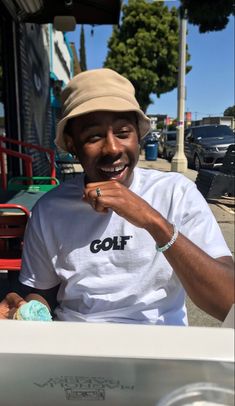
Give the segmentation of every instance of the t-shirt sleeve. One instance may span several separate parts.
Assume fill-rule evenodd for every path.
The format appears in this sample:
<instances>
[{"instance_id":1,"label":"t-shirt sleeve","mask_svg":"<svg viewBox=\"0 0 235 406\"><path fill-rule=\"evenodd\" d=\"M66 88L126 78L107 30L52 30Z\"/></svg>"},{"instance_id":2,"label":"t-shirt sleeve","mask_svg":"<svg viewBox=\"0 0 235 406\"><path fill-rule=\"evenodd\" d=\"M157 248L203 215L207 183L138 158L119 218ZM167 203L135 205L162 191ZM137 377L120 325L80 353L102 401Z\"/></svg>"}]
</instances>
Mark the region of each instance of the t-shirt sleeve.
<instances>
[{"instance_id":1,"label":"t-shirt sleeve","mask_svg":"<svg viewBox=\"0 0 235 406\"><path fill-rule=\"evenodd\" d=\"M27 224L24 239L22 261L22 267L19 278L20 282L28 286L40 289L49 289L61 283L55 271L50 257L48 253L46 241L44 240L43 235L42 229L40 221L40 216L36 209L32 214Z\"/></svg>"},{"instance_id":2,"label":"t-shirt sleeve","mask_svg":"<svg viewBox=\"0 0 235 406\"><path fill-rule=\"evenodd\" d=\"M178 219L180 232L193 242L209 255L214 258L218 258L224 256L230 256L232 255L226 243L220 228L208 204L193 182L189 181L180 197L176 201L176 207L174 207L175 215ZM181 219L177 213L181 213Z\"/></svg>"}]
</instances>

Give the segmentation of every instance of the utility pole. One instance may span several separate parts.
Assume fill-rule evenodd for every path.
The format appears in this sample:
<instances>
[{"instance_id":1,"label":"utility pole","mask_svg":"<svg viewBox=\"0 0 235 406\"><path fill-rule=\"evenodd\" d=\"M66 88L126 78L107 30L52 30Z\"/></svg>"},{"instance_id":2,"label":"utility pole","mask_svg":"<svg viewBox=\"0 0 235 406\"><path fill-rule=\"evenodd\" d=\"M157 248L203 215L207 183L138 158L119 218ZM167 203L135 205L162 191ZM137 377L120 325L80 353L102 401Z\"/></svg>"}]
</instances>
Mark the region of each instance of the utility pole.
<instances>
[{"instance_id":1,"label":"utility pole","mask_svg":"<svg viewBox=\"0 0 235 406\"><path fill-rule=\"evenodd\" d=\"M175 172L186 172L187 168L187 161L186 157L184 153L184 125L185 103L185 83L186 61L186 43L187 21L185 11L183 17L181 14L180 19L179 42L179 69L178 80L177 115L177 135L176 152L171 162L171 170Z\"/></svg>"}]
</instances>

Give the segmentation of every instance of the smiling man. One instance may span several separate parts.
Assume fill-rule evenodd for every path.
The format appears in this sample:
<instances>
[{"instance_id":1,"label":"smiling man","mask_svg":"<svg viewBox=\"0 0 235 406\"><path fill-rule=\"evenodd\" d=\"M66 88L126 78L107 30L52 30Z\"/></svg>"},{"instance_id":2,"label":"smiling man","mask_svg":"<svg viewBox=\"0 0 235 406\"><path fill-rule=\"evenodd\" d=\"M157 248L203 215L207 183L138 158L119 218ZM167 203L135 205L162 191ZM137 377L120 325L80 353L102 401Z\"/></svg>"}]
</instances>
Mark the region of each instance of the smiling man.
<instances>
[{"instance_id":1,"label":"smiling man","mask_svg":"<svg viewBox=\"0 0 235 406\"><path fill-rule=\"evenodd\" d=\"M234 278L232 257L219 228L207 204L193 183L180 174L141 169L136 167L139 155L139 140L149 131L150 122L137 103L133 86L126 78L109 69L99 69L81 73L73 78L62 94L63 116L58 125L56 142L59 147L76 155L85 172L49 192L35 205L25 236L22 270L20 274L20 281L31 290L44 296L55 310L55 318L59 320L99 322L187 325L187 314L185 304L185 290L197 306L220 320L225 318L233 302L233 285Z\"/></svg>"},{"instance_id":2,"label":"smiling man","mask_svg":"<svg viewBox=\"0 0 235 406\"><path fill-rule=\"evenodd\" d=\"M139 153L139 139L137 119L133 112L120 114L107 111L97 111L99 112L89 113L80 118L76 117L71 119L65 129L65 141L72 152L78 156L81 164L86 174L86 181L95 182L111 180L115 180L129 187L133 177L133 171L138 161ZM79 133L79 137L75 136Z\"/></svg>"}]
</instances>

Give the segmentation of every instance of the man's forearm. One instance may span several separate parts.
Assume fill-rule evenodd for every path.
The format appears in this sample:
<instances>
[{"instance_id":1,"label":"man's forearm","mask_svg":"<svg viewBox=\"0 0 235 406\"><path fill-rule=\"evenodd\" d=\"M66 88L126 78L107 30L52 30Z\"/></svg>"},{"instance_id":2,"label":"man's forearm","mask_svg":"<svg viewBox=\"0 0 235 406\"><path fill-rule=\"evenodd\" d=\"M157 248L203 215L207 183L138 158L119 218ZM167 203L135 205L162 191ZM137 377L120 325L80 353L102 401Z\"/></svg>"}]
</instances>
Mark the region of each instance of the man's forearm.
<instances>
[{"instance_id":1,"label":"man's forearm","mask_svg":"<svg viewBox=\"0 0 235 406\"><path fill-rule=\"evenodd\" d=\"M231 257L225 257L213 259L188 239L179 233L177 238L173 245L163 253L179 278L187 293L196 305L214 317L223 320L226 316L234 301L234 272L233 261ZM151 226L148 226L148 230L159 246L162 246L168 243L172 237L173 231L173 226L160 216L156 216L156 220L152 219Z\"/></svg>"}]
</instances>

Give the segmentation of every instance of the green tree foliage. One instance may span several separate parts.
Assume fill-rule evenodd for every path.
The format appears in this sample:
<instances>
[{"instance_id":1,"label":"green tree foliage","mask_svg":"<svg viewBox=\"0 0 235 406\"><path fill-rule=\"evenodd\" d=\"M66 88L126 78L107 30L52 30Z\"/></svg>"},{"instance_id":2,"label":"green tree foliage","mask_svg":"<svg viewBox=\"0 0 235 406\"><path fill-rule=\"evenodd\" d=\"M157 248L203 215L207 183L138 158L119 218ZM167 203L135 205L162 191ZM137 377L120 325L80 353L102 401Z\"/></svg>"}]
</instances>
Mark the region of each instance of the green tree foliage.
<instances>
[{"instance_id":1,"label":"green tree foliage","mask_svg":"<svg viewBox=\"0 0 235 406\"><path fill-rule=\"evenodd\" d=\"M231 116L235 118L235 105L232 106L227 108L226 108L223 114L225 115L223 116Z\"/></svg>"},{"instance_id":2,"label":"green tree foliage","mask_svg":"<svg viewBox=\"0 0 235 406\"><path fill-rule=\"evenodd\" d=\"M81 28L80 39L80 65L81 71L86 71L87 69L86 59L85 42L85 37L84 28L82 24Z\"/></svg>"},{"instance_id":3,"label":"green tree foliage","mask_svg":"<svg viewBox=\"0 0 235 406\"><path fill-rule=\"evenodd\" d=\"M229 16L234 13L234 0L205 0L201 1L195 0L181 0L181 11L185 9L187 10L188 19L189 23L199 26L199 32L204 33L210 31L216 31L221 30L225 28L229 20Z\"/></svg>"},{"instance_id":4,"label":"green tree foliage","mask_svg":"<svg viewBox=\"0 0 235 406\"><path fill-rule=\"evenodd\" d=\"M175 8L169 9L161 2L149 2L145 0L129 0L128 4L123 6L122 22L120 28L114 27L113 32L108 43L108 53L104 66L115 70L129 79L133 84L136 90L136 96L144 112L152 101L149 94L153 93L158 96L177 87L179 54L178 50L179 46L179 29L178 12ZM187 72L192 68L188 67Z\"/></svg>"}]
</instances>

